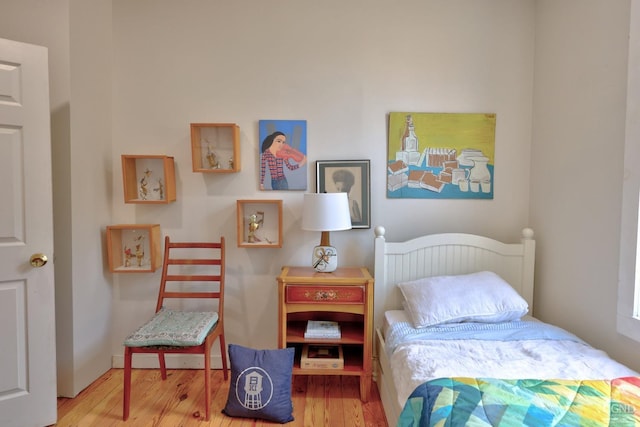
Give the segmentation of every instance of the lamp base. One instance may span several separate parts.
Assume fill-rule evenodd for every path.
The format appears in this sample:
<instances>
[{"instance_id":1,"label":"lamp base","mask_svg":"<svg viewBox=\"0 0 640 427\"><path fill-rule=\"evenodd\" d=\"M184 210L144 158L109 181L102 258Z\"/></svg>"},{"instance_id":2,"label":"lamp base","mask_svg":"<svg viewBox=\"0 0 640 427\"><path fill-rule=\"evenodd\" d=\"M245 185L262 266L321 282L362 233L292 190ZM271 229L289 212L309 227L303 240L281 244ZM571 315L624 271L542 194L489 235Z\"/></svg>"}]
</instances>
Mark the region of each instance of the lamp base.
<instances>
[{"instance_id":1,"label":"lamp base","mask_svg":"<svg viewBox=\"0 0 640 427\"><path fill-rule=\"evenodd\" d=\"M321 272L332 272L336 270L338 262L338 257L336 248L332 246L327 246L322 245L314 247L312 255L312 266L316 271Z\"/></svg>"}]
</instances>

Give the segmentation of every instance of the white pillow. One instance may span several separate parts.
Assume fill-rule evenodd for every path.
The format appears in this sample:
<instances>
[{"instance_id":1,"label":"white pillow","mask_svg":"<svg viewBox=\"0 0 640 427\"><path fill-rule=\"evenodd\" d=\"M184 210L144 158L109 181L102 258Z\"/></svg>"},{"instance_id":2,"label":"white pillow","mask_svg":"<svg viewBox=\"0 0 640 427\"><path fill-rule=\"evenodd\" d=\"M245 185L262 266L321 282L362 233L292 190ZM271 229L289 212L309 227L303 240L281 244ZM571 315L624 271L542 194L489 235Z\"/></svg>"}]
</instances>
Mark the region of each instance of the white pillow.
<instances>
[{"instance_id":1,"label":"white pillow","mask_svg":"<svg viewBox=\"0 0 640 427\"><path fill-rule=\"evenodd\" d=\"M441 324L471 321L489 323L494 323L518 320L528 312L528 304L508 283L495 273L487 271L462 275L428 277L413 281L400 283L398 285L405 299L405 306L415 328L421 328Z\"/></svg>"}]
</instances>

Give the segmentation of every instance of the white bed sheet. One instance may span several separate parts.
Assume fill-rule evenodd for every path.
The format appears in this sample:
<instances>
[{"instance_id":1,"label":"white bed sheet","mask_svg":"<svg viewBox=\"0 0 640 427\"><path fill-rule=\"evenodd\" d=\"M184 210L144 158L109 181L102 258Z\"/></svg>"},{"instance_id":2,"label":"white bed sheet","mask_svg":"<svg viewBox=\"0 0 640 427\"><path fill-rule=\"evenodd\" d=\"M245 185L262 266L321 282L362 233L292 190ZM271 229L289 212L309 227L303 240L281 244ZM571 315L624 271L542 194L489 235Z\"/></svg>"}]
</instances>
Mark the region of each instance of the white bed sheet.
<instances>
[{"instance_id":1,"label":"white bed sheet","mask_svg":"<svg viewBox=\"0 0 640 427\"><path fill-rule=\"evenodd\" d=\"M383 335L386 339L389 329L391 325L397 322L411 322L405 310L389 310L384 313L383 328L382 326Z\"/></svg>"},{"instance_id":2,"label":"white bed sheet","mask_svg":"<svg viewBox=\"0 0 640 427\"><path fill-rule=\"evenodd\" d=\"M425 340L399 345L390 357L390 362L393 379L398 395L398 404L402 407L411 393L417 386L430 379L445 377L486 377L508 379L528 378L541 379L608 379L629 376L639 376L636 372L610 358L605 352L575 341L560 341L538 340L520 341L440 340ZM385 326L395 321L406 321L406 317L400 309L385 313Z\"/></svg>"}]
</instances>

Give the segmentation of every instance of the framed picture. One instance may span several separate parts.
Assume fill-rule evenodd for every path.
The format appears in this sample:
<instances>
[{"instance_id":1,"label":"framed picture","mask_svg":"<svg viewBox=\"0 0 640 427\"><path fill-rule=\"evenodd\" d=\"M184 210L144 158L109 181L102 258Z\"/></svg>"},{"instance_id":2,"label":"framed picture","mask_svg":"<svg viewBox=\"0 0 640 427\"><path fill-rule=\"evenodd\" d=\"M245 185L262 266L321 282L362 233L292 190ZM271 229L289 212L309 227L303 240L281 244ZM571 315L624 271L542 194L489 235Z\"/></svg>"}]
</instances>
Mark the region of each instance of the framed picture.
<instances>
[{"instance_id":1,"label":"framed picture","mask_svg":"<svg viewBox=\"0 0 640 427\"><path fill-rule=\"evenodd\" d=\"M328 192L326 193L346 192L348 196L349 200L352 224L352 228L371 228L370 181L370 160L325 160L316 162L316 189L318 193Z\"/></svg>"},{"instance_id":2,"label":"framed picture","mask_svg":"<svg viewBox=\"0 0 640 427\"><path fill-rule=\"evenodd\" d=\"M259 120L259 127L260 146L259 153L259 171L260 180L259 184L260 190L307 190L307 124L305 120Z\"/></svg>"}]
</instances>

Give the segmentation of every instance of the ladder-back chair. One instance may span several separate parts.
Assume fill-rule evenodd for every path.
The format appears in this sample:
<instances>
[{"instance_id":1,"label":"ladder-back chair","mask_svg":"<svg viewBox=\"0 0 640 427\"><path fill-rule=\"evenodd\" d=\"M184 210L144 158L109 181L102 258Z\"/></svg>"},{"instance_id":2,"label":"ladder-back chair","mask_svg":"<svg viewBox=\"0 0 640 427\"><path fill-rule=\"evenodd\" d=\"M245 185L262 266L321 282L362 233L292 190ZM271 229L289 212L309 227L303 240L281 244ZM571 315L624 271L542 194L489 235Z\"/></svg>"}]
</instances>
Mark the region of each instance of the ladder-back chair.
<instances>
[{"instance_id":1,"label":"ladder-back chair","mask_svg":"<svg viewBox=\"0 0 640 427\"><path fill-rule=\"evenodd\" d=\"M205 396L205 415L207 421L210 417L211 389L210 378L210 360L211 348L216 339L219 339L224 379L227 380L228 374L224 328L225 239L221 237L219 242L207 243L198 242L182 243L173 242L166 236L161 280L155 314L152 319L137 330L124 341L124 377L123 420L128 420L130 405L132 355L136 353L154 353L158 355L162 380L167 379L165 354L204 354ZM187 304L195 304L199 311L186 309ZM204 304L205 309L198 308Z\"/></svg>"}]
</instances>

